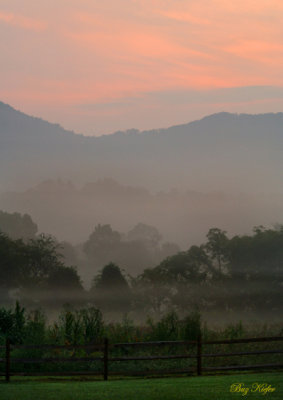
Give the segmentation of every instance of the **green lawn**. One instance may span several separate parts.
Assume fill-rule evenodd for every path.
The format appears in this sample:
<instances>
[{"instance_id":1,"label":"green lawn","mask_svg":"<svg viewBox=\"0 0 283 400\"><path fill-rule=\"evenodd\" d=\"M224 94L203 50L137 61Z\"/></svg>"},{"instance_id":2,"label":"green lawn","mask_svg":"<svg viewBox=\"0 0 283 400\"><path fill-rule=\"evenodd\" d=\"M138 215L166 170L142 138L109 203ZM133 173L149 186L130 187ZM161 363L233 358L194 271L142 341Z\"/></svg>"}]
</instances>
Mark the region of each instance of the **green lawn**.
<instances>
[{"instance_id":1,"label":"green lawn","mask_svg":"<svg viewBox=\"0 0 283 400\"><path fill-rule=\"evenodd\" d=\"M220 400L245 398L250 399L265 399L276 400L283 399L283 372L275 372L273 373L249 374L218 376L168 378L148 379L111 380L107 382L101 381L66 381L68 380L50 382L39 380L25 380L14 377L9 385L1 381L0 388L0 400L129 400L154 400L158 399L167 400ZM251 388L254 383L271 385L276 390L266 394L256 392L252 393ZM230 393L231 384L242 383L244 388L250 388L249 392L245 395L241 393Z\"/></svg>"}]
</instances>

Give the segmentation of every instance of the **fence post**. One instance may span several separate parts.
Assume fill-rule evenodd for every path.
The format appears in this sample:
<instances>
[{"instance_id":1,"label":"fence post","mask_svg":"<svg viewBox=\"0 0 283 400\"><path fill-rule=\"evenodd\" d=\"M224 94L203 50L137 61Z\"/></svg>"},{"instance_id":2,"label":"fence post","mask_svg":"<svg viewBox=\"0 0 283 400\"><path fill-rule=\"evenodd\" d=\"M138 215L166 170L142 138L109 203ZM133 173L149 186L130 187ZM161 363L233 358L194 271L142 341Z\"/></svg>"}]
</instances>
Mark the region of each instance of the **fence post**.
<instances>
[{"instance_id":1,"label":"fence post","mask_svg":"<svg viewBox=\"0 0 283 400\"><path fill-rule=\"evenodd\" d=\"M108 338L105 338L104 341L104 379L105 381L108 380L108 353L109 349L108 342Z\"/></svg>"},{"instance_id":2,"label":"fence post","mask_svg":"<svg viewBox=\"0 0 283 400\"><path fill-rule=\"evenodd\" d=\"M202 375L202 342L201 333L198 337L197 344L197 375L200 376Z\"/></svg>"},{"instance_id":3,"label":"fence post","mask_svg":"<svg viewBox=\"0 0 283 400\"><path fill-rule=\"evenodd\" d=\"M6 360L6 365L5 376L7 384L9 381L10 383L10 342L9 338L6 338L6 352L5 356Z\"/></svg>"}]
</instances>

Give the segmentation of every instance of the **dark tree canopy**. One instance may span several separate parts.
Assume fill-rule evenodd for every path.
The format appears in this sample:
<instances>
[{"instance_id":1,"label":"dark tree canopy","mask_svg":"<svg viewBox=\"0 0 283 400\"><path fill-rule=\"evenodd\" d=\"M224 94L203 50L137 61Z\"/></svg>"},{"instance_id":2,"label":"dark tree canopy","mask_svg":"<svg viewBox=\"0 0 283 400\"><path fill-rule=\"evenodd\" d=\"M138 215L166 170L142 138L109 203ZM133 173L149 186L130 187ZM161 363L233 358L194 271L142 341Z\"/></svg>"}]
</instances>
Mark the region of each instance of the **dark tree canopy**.
<instances>
[{"instance_id":1,"label":"dark tree canopy","mask_svg":"<svg viewBox=\"0 0 283 400\"><path fill-rule=\"evenodd\" d=\"M283 226L278 226L274 229L267 229L263 227L255 227L253 235L235 236L229 239L223 230L216 228L210 229L207 236L208 240L206 244L199 246L191 246L187 252L180 252L164 260L155 268L147 269L135 281L136 289L148 303L147 307L151 306L159 310L166 304L174 305L181 309L186 308L189 304L203 307L249 310L261 310L277 312L282 302L283 270Z\"/></svg>"},{"instance_id":2,"label":"dark tree canopy","mask_svg":"<svg viewBox=\"0 0 283 400\"><path fill-rule=\"evenodd\" d=\"M94 289L115 291L128 290L129 286L119 267L113 263L110 263L104 267L99 275L94 279L93 283L93 287Z\"/></svg>"},{"instance_id":3,"label":"dark tree canopy","mask_svg":"<svg viewBox=\"0 0 283 400\"><path fill-rule=\"evenodd\" d=\"M126 279L117 265L113 263L110 263L104 267L100 273L94 278L93 283L91 290L91 295L93 299L98 306L104 310L113 311L119 310L125 312L129 310L131 305L131 291Z\"/></svg>"},{"instance_id":4,"label":"dark tree canopy","mask_svg":"<svg viewBox=\"0 0 283 400\"><path fill-rule=\"evenodd\" d=\"M208 233L207 236L208 241L206 245L206 247L207 251L211 257L214 263L215 262L217 266L219 271L222 272L223 267L224 267L227 260L228 252L227 248L228 244L228 239L226 235L226 232L218 228L211 228Z\"/></svg>"},{"instance_id":5,"label":"dark tree canopy","mask_svg":"<svg viewBox=\"0 0 283 400\"><path fill-rule=\"evenodd\" d=\"M0 286L7 288L23 288L32 290L49 289L82 289L80 279L77 273L73 268L65 267L58 252L58 244L50 237L42 235L35 239L30 239L26 244L22 239L13 240L7 236L0 233Z\"/></svg>"}]
</instances>

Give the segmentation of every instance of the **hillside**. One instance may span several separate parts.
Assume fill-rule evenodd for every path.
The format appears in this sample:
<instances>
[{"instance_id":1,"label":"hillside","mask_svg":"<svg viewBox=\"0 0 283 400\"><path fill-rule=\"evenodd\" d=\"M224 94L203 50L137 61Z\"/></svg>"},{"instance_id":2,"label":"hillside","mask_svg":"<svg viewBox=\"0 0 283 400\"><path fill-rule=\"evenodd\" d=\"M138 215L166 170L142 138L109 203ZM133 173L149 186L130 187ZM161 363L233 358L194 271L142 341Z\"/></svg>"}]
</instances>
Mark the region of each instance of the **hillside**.
<instances>
[{"instance_id":1,"label":"hillside","mask_svg":"<svg viewBox=\"0 0 283 400\"><path fill-rule=\"evenodd\" d=\"M135 130L124 132L117 132L111 135L98 137L88 137L75 134L60 127L37 118L28 116L1 102L0 104L0 191L22 189L46 179L67 179L79 184L105 177L110 177L125 184L143 186L152 190L168 189L175 187L200 191L265 192L282 192L283 164L282 160L283 140L282 135L283 113L255 115L220 113L206 117L201 120L165 129L140 132Z\"/></svg>"}]
</instances>

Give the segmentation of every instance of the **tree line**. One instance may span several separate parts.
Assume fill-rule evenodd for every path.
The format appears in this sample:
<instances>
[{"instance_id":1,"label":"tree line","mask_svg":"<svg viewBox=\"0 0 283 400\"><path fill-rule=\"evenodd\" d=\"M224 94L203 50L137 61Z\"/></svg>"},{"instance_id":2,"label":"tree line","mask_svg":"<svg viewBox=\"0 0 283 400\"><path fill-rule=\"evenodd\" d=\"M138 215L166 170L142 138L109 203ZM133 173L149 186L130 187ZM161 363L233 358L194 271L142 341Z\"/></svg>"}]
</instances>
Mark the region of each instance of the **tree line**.
<instances>
[{"instance_id":1,"label":"tree line","mask_svg":"<svg viewBox=\"0 0 283 400\"><path fill-rule=\"evenodd\" d=\"M13 214L11 218L14 229L10 229L10 235L0 232L0 293L2 302L12 294L26 304L45 304L56 307L66 303L81 305L89 303L107 312L127 312L134 311L141 314L160 313L173 309L183 312L196 309L203 311L220 309L280 313L283 278L283 226L279 225L272 228L255 227L251 235L238 235L228 238L227 233L219 228L211 228L206 237L206 242L198 246L191 246L187 251L181 251L173 243L161 244L161 236L156 228L140 223L125 235L113 230L110 225L97 225L85 243L80 247L86 256L87 264L95 266L90 288L86 290L74 263L76 256L72 246L60 243L48 235L37 235L36 226L28 216ZM143 271L134 277L126 273L124 269L134 264L142 265ZM0 212L0 229L3 216L6 224L10 217ZM17 224L21 227L22 238L16 238ZM23 234L25 224L29 234ZM70 261L66 263L68 256Z\"/></svg>"}]
</instances>

